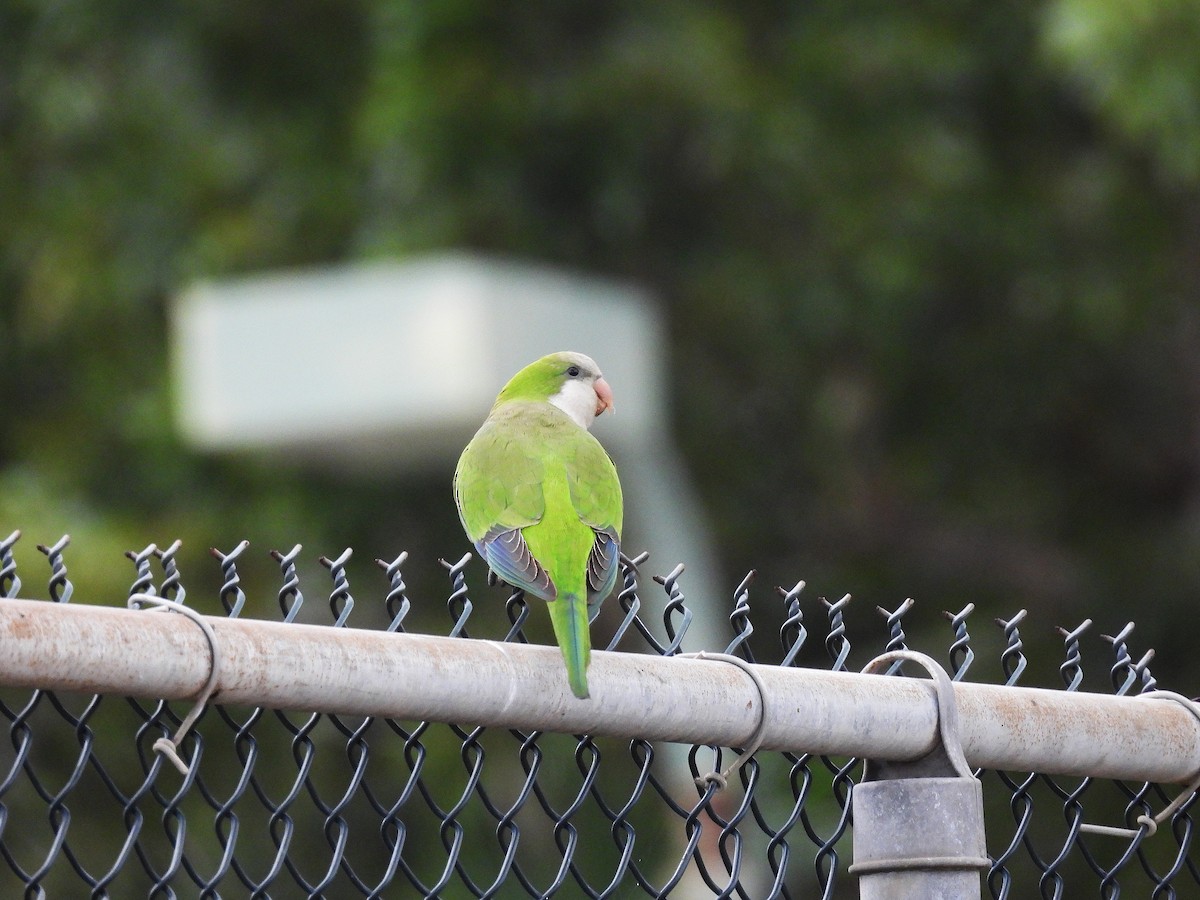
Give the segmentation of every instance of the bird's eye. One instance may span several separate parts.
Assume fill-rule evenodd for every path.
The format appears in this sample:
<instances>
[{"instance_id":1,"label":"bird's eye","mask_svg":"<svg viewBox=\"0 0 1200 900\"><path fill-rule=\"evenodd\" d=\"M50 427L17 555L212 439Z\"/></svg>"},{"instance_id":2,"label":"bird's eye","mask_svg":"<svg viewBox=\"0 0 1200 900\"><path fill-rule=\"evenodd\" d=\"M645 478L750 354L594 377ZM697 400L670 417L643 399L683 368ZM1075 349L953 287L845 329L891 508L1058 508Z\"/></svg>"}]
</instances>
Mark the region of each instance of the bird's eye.
<instances>
[{"instance_id":1,"label":"bird's eye","mask_svg":"<svg viewBox=\"0 0 1200 900\"><path fill-rule=\"evenodd\" d=\"M575 377L579 376L581 371L579 366L571 365L567 370L567 374L571 377Z\"/></svg>"}]
</instances>

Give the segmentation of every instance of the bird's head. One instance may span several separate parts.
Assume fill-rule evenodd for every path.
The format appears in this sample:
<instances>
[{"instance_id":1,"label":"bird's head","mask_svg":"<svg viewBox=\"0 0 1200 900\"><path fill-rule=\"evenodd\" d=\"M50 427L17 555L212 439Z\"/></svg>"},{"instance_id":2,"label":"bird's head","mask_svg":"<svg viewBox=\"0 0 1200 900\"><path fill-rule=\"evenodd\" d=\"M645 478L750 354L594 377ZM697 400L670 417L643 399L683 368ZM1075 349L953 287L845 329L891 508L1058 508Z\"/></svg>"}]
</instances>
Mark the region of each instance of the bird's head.
<instances>
[{"instance_id":1,"label":"bird's head","mask_svg":"<svg viewBox=\"0 0 1200 900\"><path fill-rule=\"evenodd\" d=\"M565 412L582 427L588 428L597 416L614 407L612 391L594 360L581 353L565 351L548 355L527 366L515 375L502 390L497 399L497 404L512 400L541 400L552 404Z\"/></svg>"}]
</instances>

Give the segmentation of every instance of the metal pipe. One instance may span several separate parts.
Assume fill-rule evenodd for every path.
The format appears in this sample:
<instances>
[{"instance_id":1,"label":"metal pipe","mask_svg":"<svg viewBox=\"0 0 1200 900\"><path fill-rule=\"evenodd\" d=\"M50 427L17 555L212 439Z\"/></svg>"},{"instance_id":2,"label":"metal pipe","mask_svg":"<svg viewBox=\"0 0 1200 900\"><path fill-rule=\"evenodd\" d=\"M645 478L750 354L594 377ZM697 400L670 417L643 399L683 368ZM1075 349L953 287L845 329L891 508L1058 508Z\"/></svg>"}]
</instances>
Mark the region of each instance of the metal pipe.
<instances>
[{"instance_id":1,"label":"metal pipe","mask_svg":"<svg viewBox=\"0 0 1200 900\"><path fill-rule=\"evenodd\" d=\"M223 662L213 702L413 720L427 720L725 746L745 746L766 709L761 747L884 760L909 760L925 755L938 739L934 687L926 680L755 665L763 691L740 667L716 661L594 651L588 702L575 699L567 686L558 648L520 644L207 616ZM956 683L963 751L973 767L1171 783L1189 781L1200 768L1200 722L1180 704L1165 700L977 684ZM0 685L177 700L196 696L205 684L211 667L208 640L194 622L174 613L21 600L0 600Z\"/></svg>"},{"instance_id":2,"label":"metal pipe","mask_svg":"<svg viewBox=\"0 0 1200 900\"><path fill-rule=\"evenodd\" d=\"M878 781L865 780L853 788L854 833L853 837L854 861L849 870L859 878L859 900L902 900L906 898L936 898L940 900L979 900L981 893L981 874L990 867L985 844L982 784L973 777L899 777Z\"/></svg>"}]
</instances>

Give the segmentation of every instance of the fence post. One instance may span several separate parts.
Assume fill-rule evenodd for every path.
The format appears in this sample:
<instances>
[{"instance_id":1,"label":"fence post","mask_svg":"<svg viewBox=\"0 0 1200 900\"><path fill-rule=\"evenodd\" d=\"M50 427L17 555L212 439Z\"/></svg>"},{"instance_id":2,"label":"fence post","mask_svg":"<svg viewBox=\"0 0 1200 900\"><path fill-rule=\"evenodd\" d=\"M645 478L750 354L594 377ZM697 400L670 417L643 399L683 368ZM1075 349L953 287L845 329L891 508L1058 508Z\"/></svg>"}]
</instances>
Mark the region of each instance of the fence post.
<instances>
[{"instance_id":1,"label":"fence post","mask_svg":"<svg viewBox=\"0 0 1200 900\"><path fill-rule=\"evenodd\" d=\"M934 677L938 707L938 736L928 753L915 760L900 762L866 761L862 780L853 790L853 863L849 871L859 877L860 900L978 900L981 896L981 871L989 867L984 838L982 787L967 765L958 735L957 714L952 683L944 670L928 656L910 651L894 651L873 659L863 671L875 671L889 663L909 659L925 667Z\"/></svg>"}]
</instances>

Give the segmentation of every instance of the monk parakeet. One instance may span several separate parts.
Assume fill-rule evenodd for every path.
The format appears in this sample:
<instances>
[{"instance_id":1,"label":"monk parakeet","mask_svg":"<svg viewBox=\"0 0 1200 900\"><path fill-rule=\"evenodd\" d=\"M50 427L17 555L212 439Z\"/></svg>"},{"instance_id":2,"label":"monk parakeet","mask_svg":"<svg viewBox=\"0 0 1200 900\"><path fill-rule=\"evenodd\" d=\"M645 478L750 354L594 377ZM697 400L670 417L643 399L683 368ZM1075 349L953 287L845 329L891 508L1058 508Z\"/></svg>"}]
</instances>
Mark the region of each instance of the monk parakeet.
<instances>
[{"instance_id":1,"label":"monk parakeet","mask_svg":"<svg viewBox=\"0 0 1200 900\"><path fill-rule=\"evenodd\" d=\"M542 358L520 370L501 390L486 420L460 456L454 478L454 495L463 527L480 554L501 580L547 602L556 638L565 658L571 690L580 698L588 697L586 672L590 659L589 624L617 579L623 505L617 470L603 447L588 430L597 415L613 406L612 392L593 359L576 352L559 352Z\"/></svg>"}]
</instances>

